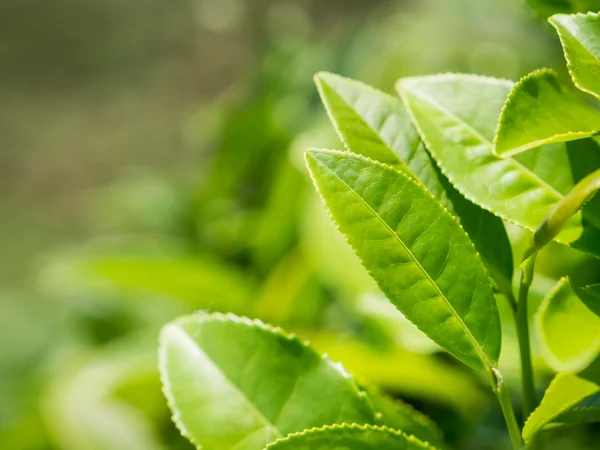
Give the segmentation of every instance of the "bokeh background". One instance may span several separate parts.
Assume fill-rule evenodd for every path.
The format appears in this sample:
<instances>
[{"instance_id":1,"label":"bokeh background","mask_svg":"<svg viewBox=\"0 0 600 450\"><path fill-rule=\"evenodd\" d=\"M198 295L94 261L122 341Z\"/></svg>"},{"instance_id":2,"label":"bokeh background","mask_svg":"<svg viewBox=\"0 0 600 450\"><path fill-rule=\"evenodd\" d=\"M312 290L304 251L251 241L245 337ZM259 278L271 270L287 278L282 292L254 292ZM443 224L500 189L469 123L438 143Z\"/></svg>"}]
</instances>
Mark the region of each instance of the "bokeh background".
<instances>
[{"instance_id":1,"label":"bokeh background","mask_svg":"<svg viewBox=\"0 0 600 450\"><path fill-rule=\"evenodd\" d=\"M440 352L383 299L328 220L303 170L302 153L308 147L342 147L328 124L311 76L324 69L353 77L389 91L398 77L448 71L471 72L515 79L540 66L565 69L556 35L519 0L2 0L0 8L0 448L14 450L159 450L192 448L173 427L160 388L156 366L157 335L161 325L179 315L206 308L258 317L310 339L316 347L340 360L355 374L433 416L457 449L502 449L507 445L504 427L494 400L479 378ZM557 450L565 438L574 450L594 438L586 428L552 437ZM503 363L511 381L517 363L505 349ZM508 350L515 343L510 326L505 331Z\"/></svg>"}]
</instances>

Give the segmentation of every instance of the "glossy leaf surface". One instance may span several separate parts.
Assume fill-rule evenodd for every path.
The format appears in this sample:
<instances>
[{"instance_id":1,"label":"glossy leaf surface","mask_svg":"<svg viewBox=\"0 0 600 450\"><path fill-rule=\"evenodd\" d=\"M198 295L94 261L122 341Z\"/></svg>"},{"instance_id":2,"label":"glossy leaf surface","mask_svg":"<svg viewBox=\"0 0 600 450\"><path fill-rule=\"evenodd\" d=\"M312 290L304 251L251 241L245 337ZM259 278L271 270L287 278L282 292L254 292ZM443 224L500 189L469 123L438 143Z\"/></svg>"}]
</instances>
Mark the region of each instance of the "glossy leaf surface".
<instances>
[{"instance_id":1,"label":"glossy leaf surface","mask_svg":"<svg viewBox=\"0 0 600 450\"><path fill-rule=\"evenodd\" d=\"M329 426L308 430L288 436L267 446L265 450L378 450L382 449L391 450L435 450L432 446L420 441L413 436L409 436L399 431L388 428L382 428L370 426L345 425L341 426Z\"/></svg>"},{"instance_id":2,"label":"glossy leaf surface","mask_svg":"<svg viewBox=\"0 0 600 450\"><path fill-rule=\"evenodd\" d=\"M327 73L319 73L315 78L320 94L329 116L341 140L349 151L392 166L419 180L443 205L452 210L452 203L448 200L442 178L426 150L405 108L399 100L362 83Z\"/></svg>"},{"instance_id":3,"label":"glossy leaf surface","mask_svg":"<svg viewBox=\"0 0 600 450\"><path fill-rule=\"evenodd\" d=\"M568 279L562 278L541 304L537 318L537 326L546 355L546 359L556 371L578 371L584 368L597 356L600 349L600 318L590 311L577 296Z\"/></svg>"},{"instance_id":4,"label":"glossy leaf surface","mask_svg":"<svg viewBox=\"0 0 600 450\"><path fill-rule=\"evenodd\" d=\"M177 320L166 326L161 333L160 352L160 367L164 390L174 414L174 419L181 432L196 445L209 449L259 450L271 442L291 433L314 427L337 423L375 423L376 411L371 401L341 366L319 355L304 343L260 322L229 315L200 313Z\"/></svg>"},{"instance_id":5,"label":"glossy leaf surface","mask_svg":"<svg viewBox=\"0 0 600 450\"><path fill-rule=\"evenodd\" d=\"M564 197L564 191L551 180L558 174L570 171L560 162L562 155L554 156L548 151L544 158L544 179L537 170L518 158L499 158L494 155L492 142L498 117L513 83L507 81L484 77L466 75L446 74L436 76L407 78L399 81L398 88L428 149L450 181L462 194L473 202L503 218L532 231L536 230L546 216ZM583 227L581 214L576 214L565 226L563 232L556 237L557 241L594 254L599 254L600 231ZM532 151L545 152L544 147Z\"/></svg>"},{"instance_id":6,"label":"glossy leaf surface","mask_svg":"<svg viewBox=\"0 0 600 450\"><path fill-rule=\"evenodd\" d=\"M571 15L559 14L553 16L548 20L557 30L563 47L569 71L575 85L582 90L600 98L600 15L596 13L600 10L600 5L586 14L575 14Z\"/></svg>"},{"instance_id":7,"label":"glossy leaf surface","mask_svg":"<svg viewBox=\"0 0 600 450\"><path fill-rule=\"evenodd\" d=\"M359 156L338 151L312 150L307 153L307 164L318 190L339 228L387 297L405 316L432 339L457 358L474 368L488 370L497 362L501 341L499 317L488 273L468 237L456 220L423 187L401 172Z\"/></svg>"},{"instance_id":8,"label":"glossy leaf surface","mask_svg":"<svg viewBox=\"0 0 600 450\"><path fill-rule=\"evenodd\" d=\"M539 406L530 416L527 420L523 429L523 438L528 442L547 425L551 423L562 415L578 405L583 401L599 392L600 388L596 383L571 373L562 373L557 375L548 388Z\"/></svg>"},{"instance_id":9,"label":"glossy leaf surface","mask_svg":"<svg viewBox=\"0 0 600 450\"><path fill-rule=\"evenodd\" d=\"M425 148L416 130L406 109L399 99L388 95L362 83L327 73L319 73L315 79L329 116L346 148L350 151L390 165L406 173L424 185L441 204L458 217L464 229L469 235L500 288L504 292L510 292L513 273L513 261L511 247L502 221L498 218L467 200L457 192L440 172Z\"/></svg>"},{"instance_id":10,"label":"glossy leaf surface","mask_svg":"<svg viewBox=\"0 0 600 450\"><path fill-rule=\"evenodd\" d=\"M592 136L600 130L600 110L597 106L583 100L577 95L561 86L554 71L544 69L534 71L520 80L512 89L501 113L495 139L495 154L499 156L510 156L544 144L569 141Z\"/></svg>"}]
</instances>

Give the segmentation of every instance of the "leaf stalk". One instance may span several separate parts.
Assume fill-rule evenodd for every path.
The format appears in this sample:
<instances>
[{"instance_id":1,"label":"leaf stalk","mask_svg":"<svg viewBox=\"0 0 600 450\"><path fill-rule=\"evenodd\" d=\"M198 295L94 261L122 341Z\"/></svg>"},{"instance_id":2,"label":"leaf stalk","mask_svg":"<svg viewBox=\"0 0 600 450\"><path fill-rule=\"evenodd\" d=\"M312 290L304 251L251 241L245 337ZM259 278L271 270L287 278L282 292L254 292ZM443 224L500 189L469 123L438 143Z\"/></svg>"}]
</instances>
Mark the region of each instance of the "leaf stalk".
<instances>
[{"instance_id":1,"label":"leaf stalk","mask_svg":"<svg viewBox=\"0 0 600 450\"><path fill-rule=\"evenodd\" d=\"M528 310L528 294L533 280L536 255L536 253L523 263L523 268L521 276L518 298L516 320L516 324L520 354L521 364L522 404L522 409L523 421L525 421L533 411L537 404L534 376L531 353L531 346L529 329Z\"/></svg>"}]
</instances>

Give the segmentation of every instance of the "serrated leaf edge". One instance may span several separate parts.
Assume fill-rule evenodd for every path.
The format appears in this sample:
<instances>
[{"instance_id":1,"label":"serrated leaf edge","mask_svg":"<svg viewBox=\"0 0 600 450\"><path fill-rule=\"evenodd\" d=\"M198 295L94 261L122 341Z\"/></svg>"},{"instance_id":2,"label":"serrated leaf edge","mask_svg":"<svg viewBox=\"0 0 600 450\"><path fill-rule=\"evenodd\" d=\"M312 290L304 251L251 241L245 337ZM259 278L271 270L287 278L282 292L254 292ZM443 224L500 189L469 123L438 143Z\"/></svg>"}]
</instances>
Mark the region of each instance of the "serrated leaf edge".
<instances>
[{"instance_id":1,"label":"serrated leaf edge","mask_svg":"<svg viewBox=\"0 0 600 450\"><path fill-rule=\"evenodd\" d=\"M563 140L556 141L555 139L559 137L568 137L573 139L567 139L568 141L588 137L596 133L598 130L586 132L587 131L561 133L553 135L547 138L541 140L533 141L527 144L501 151L498 150L498 142L505 120L505 116L507 109L516 102L517 91L521 89L522 85L531 79L536 77L540 74L548 74L557 76L556 71L546 68L541 68L533 71L522 77L512 88L501 110L498 122L495 130L493 144L493 152L497 157L506 158L543 145L556 142L563 142Z\"/></svg>"},{"instance_id":2,"label":"serrated leaf edge","mask_svg":"<svg viewBox=\"0 0 600 450\"><path fill-rule=\"evenodd\" d=\"M526 420L522 429L522 435L526 442L530 441L548 425L554 421L558 417L563 413L569 410L570 408L566 410L550 416L549 420L545 421L540 427L532 429L530 433L527 433L527 439L525 431L530 428L529 424L539 408L543 406L548 400L548 394L554 390L555 388L551 382L549 387L547 388L541 401L537 408L532 412ZM563 372L558 374L555 378L568 375L575 376L575 374L568 372ZM599 389L600 392L600 386Z\"/></svg>"},{"instance_id":3,"label":"serrated leaf edge","mask_svg":"<svg viewBox=\"0 0 600 450\"><path fill-rule=\"evenodd\" d=\"M345 424L339 424L327 425L304 430L301 432L292 433L267 445L264 450L269 450L275 448L280 443L287 442L299 437L305 436L309 434L322 433L333 431L341 432L345 430L363 430L378 431L405 438L407 441L416 443L423 446L424 449L429 450L437 450L427 442L423 441L412 435L408 435L400 430L398 430L384 426L371 425L349 424L343 423Z\"/></svg>"},{"instance_id":4,"label":"serrated leaf edge","mask_svg":"<svg viewBox=\"0 0 600 450\"><path fill-rule=\"evenodd\" d=\"M386 169L402 175L411 183L425 193L431 199L442 208L444 214L457 224L460 230L467 239L467 241L476 255L478 263L487 275L487 280L493 291L493 286L491 274L485 265L479 253L468 235L460 223L457 217L450 213L448 209L438 201L433 194L420 183L414 180L411 176L401 172L386 164L355 153L328 149L313 149L308 150L305 154L305 161L311 151L342 155L361 159L368 163L378 165ZM478 349L479 345L460 317L459 322L466 331L472 343L476 344L474 347L483 363L484 370L491 370L496 368L497 361L493 362L482 352ZM346 241L359 260L363 267L376 282L379 287L379 284L371 272L364 263L363 258L358 255L350 243L346 235L342 232L330 211L328 207L326 207L330 219L334 224L339 232L343 235ZM323 203L326 205L325 199L311 170L309 170L310 177ZM418 329L426 335L427 333L409 319L407 318ZM448 303L452 311L456 313L453 306ZM391 302L396 308L393 302Z\"/></svg>"},{"instance_id":5,"label":"serrated leaf edge","mask_svg":"<svg viewBox=\"0 0 600 450\"><path fill-rule=\"evenodd\" d=\"M558 25L554 19L559 16L574 16L583 18L585 17L598 18L600 14L590 11L586 13L564 14L555 14L549 17L547 20L555 29L559 37L569 73L574 84L578 89L599 99L600 99L600 93L596 93L583 87L576 79L574 73L574 62L569 58L567 50L569 47L566 43L562 29L562 24ZM597 57L594 56L596 60L600 61Z\"/></svg>"},{"instance_id":6,"label":"serrated leaf edge","mask_svg":"<svg viewBox=\"0 0 600 450\"><path fill-rule=\"evenodd\" d=\"M319 354L310 344L308 340L302 340L293 333L288 333L280 327L273 326L258 319L254 319L229 313L198 311L197 312L178 318L164 326L161 331L159 339L158 364L162 391L167 400L167 404L172 412L171 418L181 435L187 439L199 450L203 448L201 444L196 442L184 425L170 388L171 384L167 377L166 358L166 347L163 343L163 335L168 328L183 323L200 321L204 322L215 321L225 323L234 323L262 330L276 335L289 341L294 342L314 352ZM353 376L345 369L341 363L333 361L326 353L319 355L321 359L340 374L350 385L357 395L372 412L375 419L379 412L363 389L358 384Z\"/></svg>"},{"instance_id":7,"label":"serrated leaf edge","mask_svg":"<svg viewBox=\"0 0 600 450\"><path fill-rule=\"evenodd\" d=\"M500 218L521 228L534 232L536 231L536 227L529 227L517 222L504 214L499 213L488 207L482 204L457 184L455 179L443 165L434 156L434 159L441 171L460 194L468 200L485 210ZM514 83L508 80L492 77L469 74L451 73L438 75L424 76L401 78L396 84L396 88L404 103L408 103L400 83L405 80L416 79L432 79L440 77L447 79L455 79L452 77L459 76L480 81L508 83L512 86ZM430 144L424 135L423 131L415 118L411 108L407 107L407 109L415 127L421 136L426 148L431 149ZM525 168L532 176L538 179L559 197L559 200L565 196L559 192L536 174L529 169ZM558 235L554 240L565 245L571 244L561 239ZM481 136L482 139L493 145L489 140ZM522 166L519 162L513 159L516 164ZM472 130L479 135L478 130Z\"/></svg>"}]
</instances>

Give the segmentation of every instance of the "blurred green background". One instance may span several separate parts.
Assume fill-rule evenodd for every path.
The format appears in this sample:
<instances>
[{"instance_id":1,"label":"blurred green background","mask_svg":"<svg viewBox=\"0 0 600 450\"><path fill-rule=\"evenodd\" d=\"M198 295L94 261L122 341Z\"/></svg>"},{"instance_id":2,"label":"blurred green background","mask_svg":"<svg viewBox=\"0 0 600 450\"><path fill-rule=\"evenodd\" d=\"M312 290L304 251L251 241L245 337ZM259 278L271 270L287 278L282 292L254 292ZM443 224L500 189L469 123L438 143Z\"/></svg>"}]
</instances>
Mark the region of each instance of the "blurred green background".
<instances>
[{"instance_id":1,"label":"blurred green background","mask_svg":"<svg viewBox=\"0 0 600 450\"><path fill-rule=\"evenodd\" d=\"M53 0L4 0L0 5L0 249L0 449L141 450L192 448L174 429L161 393L156 366L157 333L161 325L179 315L204 308L261 318L310 339L321 350L344 362L352 372L433 416L456 449L503 449L507 444L499 409L479 378L440 352L381 297L325 214L303 170L302 153L308 147L342 147L330 128L311 78L316 71L327 70L359 79L388 91L400 76L450 71L471 72L515 79L540 66L564 68L556 35L519 0ZM593 438L588 430L574 430L552 437L555 448L583 448ZM517 362L510 353L515 338L509 325L503 357L506 372L514 377ZM540 290L553 284L541 278Z\"/></svg>"}]
</instances>

